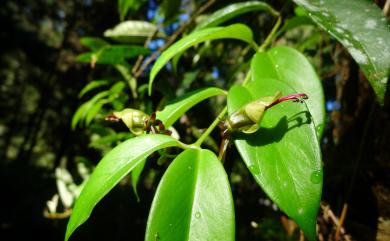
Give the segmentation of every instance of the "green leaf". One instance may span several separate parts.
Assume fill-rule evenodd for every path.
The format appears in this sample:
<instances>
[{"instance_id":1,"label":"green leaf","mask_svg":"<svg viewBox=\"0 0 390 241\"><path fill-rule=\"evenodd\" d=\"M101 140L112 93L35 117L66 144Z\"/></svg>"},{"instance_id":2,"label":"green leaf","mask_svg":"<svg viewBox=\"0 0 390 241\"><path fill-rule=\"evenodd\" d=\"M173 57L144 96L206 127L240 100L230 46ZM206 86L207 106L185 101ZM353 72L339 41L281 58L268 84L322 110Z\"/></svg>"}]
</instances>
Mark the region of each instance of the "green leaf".
<instances>
[{"instance_id":1,"label":"green leaf","mask_svg":"<svg viewBox=\"0 0 390 241\"><path fill-rule=\"evenodd\" d=\"M103 105L107 103L108 102L104 99L98 101L92 105L91 106L87 112L85 118L85 124L87 127L99 112L102 109Z\"/></svg>"},{"instance_id":2,"label":"green leaf","mask_svg":"<svg viewBox=\"0 0 390 241\"><path fill-rule=\"evenodd\" d=\"M181 4L181 0L164 0L161 6L162 11L165 18L164 22L170 22L178 13L180 9Z\"/></svg>"},{"instance_id":3,"label":"green leaf","mask_svg":"<svg viewBox=\"0 0 390 241\"><path fill-rule=\"evenodd\" d=\"M145 0L118 0L118 11L120 16L120 20L123 21L125 18L128 12L134 10L132 11L137 11L145 2Z\"/></svg>"},{"instance_id":4,"label":"green leaf","mask_svg":"<svg viewBox=\"0 0 390 241\"><path fill-rule=\"evenodd\" d=\"M110 151L98 164L83 188L81 193L75 204L69 221L67 227L65 239L67 241L76 228L78 227L87 220L96 204L119 182L132 170L153 152L159 149L175 146L183 146L180 142L170 136L157 134L155 135L145 135L130 139L122 143Z\"/></svg>"},{"instance_id":5,"label":"green leaf","mask_svg":"<svg viewBox=\"0 0 390 241\"><path fill-rule=\"evenodd\" d=\"M81 44L89 48L93 51L99 50L101 48L109 45L109 43L100 38L92 37L84 37L80 39Z\"/></svg>"},{"instance_id":6,"label":"green leaf","mask_svg":"<svg viewBox=\"0 0 390 241\"><path fill-rule=\"evenodd\" d=\"M88 92L97 88L101 86L107 85L110 83L106 80L95 80L89 83L81 90L79 94L79 98L80 98L86 94Z\"/></svg>"},{"instance_id":7,"label":"green leaf","mask_svg":"<svg viewBox=\"0 0 390 241\"><path fill-rule=\"evenodd\" d=\"M166 37L164 33L160 31L158 31L158 27L155 25L146 21L139 21L131 20L125 21L117 25L113 29L109 29L104 32L104 36L123 43L144 43L148 37L153 35L157 30L157 34L154 36L162 38Z\"/></svg>"},{"instance_id":8,"label":"green leaf","mask_svg":"<svg viewBox=\"0 0 390 241\"><path fill-rule=\"evenodd\" d=\"M186 112L192 107L202 101L213 96L220 95L226 95L225 91L221 89L213 87L210 87L189 92L186 94L178 98L173 100L162 110L156 113L156 118L160 120L164 123L165 127L168 128L178 119Z\"/></svg>"},{"instance_id":9,"label":"green leaf","mask_svg":"<svg viewBox=\"0 0 390 241\"><path fill-rule=\"evenodd\" d=\"M106 97L110 94L110 91L106 91L103 91L97 94L92 98L86 102L84 103L78 108L73 116L71 124L71 128L74 129L75 129L78 123L83 121L90 109L100 100Z\"/></svg>"},{"instance_id":10,"label":"green leaf","mask_svg":"<svg viewBox=\"0 0 390 241\"><path fill-rule=\"evenodd\" d=\"M273 15L278 17L279 13L266 3L262 2L254 1L247 1L249 2L244 2L231 4L215 12L209 16L196 27L195 31L206 28L218 26L222 23L227 21L235 17L249 12L258 11L266 11L271 13Z\"/></svg>"},{"instance_id":11,"label":"green leaf","mask_svg":"<svg viewBox=\"0 0 390 241\"><path fill-rule=\"evenodd\" d=\"M327 0L323 1L317 0L308 1L304 0L294 0L295 3L306 9L311 17L315 22L338 40L349 52L362 69L376 94L378 101L383 104L389 73L390 75L390 38L389 23L381 10L374 2L365 0Z\"/></svg>"},{"instance_id":12,"label":"green leaf","mask_svg":"<svg viewBox=\"0 0 390 241\"><path fill-rule=\"evenodd\" d=\"M156 192L148 218L145 241L169 241L200 240L226 241L233 240L235 235L234 218L234 210L232 197L227 175L221 163L211 151L203 149L188 149L181 153L172 163L169 167L161 180Z\"/></svg>"},{"instance_id":13,"label":"green leaf","mask_svg":"<svg viewBox=\"0 0 390 241\"><path fill-rule=\"evenodd\" d=\"M175 56L176 54L181 53L187 49L195 45L205 41L219 39L237 39L246 42L251 45L254 45L253 38L252 30L245 25L241 24L234 24L224 27L218 27L203 29L192 33L184 37L171 46L166 50L160 56L155 63L151 71L149 82L149 95L151 94L153 82L157 74L169 60Z\"/></svg>"},{"instance_id":14,"label":"green leaf","mask_svg":"<svg viewBox=\"0 0 390 241\"><path fill-rule=\"evenodd\" d=\"M242 158L257 182L273 201L289 216L295 220L310 240L315 240L316 234L316 219L321 197L322 181L322 172L320 148L315 129L306 105L290 101L281 103L267 110L261 122L259 131L252 134L239 134L233 135L236 146ZM230 89L228 96L228 113L232 113L248 103L264 96L272 96L279 90L284 95L297 92L285 84L275 79L261 79L243 86L235 86Z\"/></svg>"},{"instance_id":15,"label":"green leaf","mask_svg":"<svg viewBox=\"0 0 390 241\"><path fill-rule=\"evenodd\" d=\"M137 88L137 80L135 79L131 73L131 67L128 63L124 62L123 63L115 65L115 67L122 76L127 82L129 86L133 97L136 98L138 97Z\"/></svg>"},{"instance_id":16,"label":"green leaf","mask_svg":"<svg viewBox=\"0 0 390 241\"><path fill-rule=\"evenodd\" d=\"M143 170L146 163L146 159L144 160L136 166L130 174L131 176L131 181L134 193L135 194L138 201L140 201L140 200L137 189L137 185L139 181L139 179L141 175Z\"/></svg>"},{"instance_id":17,"label":"green leaf","mask_svg":"<svg viewBox=\"0 0 390 241\"><path fill-rule=\"evenodd\" d=\"M113 65L118 64L122 64L124 61L126 59L138 57L140 55L147 55L151 52L145 48L140 46L118 45L113 46L106 46L94 52L85 53L78 56L77 60L81 62L95 62L99 64L109 64Z\"/></svg>"},{"instance_id":18,"label":"green leaf","mask_svg":"<svg viewBox=\"0 0 390 241\"><path fill-rule=\"evenodd\" d=\"M287 84L293 88L298 92L302 92L307 94L309 98L306 102L313 119L315 125L317 129L318 137L321 138L325 122L325 107L323 90L321 82L314 69L305 56L296 50L285 46L279 46L269 50L268 52L257 53L252 60L251 64L252 82L260 81L264 78L268 78L277 79Z\"/></svg>"}]
</instances>

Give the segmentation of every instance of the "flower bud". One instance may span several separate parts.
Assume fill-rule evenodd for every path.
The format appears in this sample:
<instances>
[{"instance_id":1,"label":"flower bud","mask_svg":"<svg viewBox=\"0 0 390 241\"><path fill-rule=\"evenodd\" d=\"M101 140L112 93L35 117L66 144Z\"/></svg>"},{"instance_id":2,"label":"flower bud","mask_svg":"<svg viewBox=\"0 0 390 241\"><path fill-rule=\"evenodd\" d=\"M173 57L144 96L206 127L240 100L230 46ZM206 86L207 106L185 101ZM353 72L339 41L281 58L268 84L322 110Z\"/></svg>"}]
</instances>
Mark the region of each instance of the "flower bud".
<instances>
[{"instance_id":1,"label":"flower bud","mask_svg":"<svg viewBox=\"0 0 390 241\"><path fill-rule=\"evenodd\" d=\"M115 117L122 120L124 123L134 135L139 135L143 134L146 129L146 124L149 118L149 116L143 112L139 110L128 108L125 109L119 112L114 112L113 115Z\"/></svg>"},{"instance_id":2,"label":"flower bud","mask_svg":"<svg viewBox=\"0 0 390 241\"><path fill-rule=\"evenodd\" d=\"M259 98L259 99L249 103L235 112L230 115L227 120L226 125L229 130L238 131L248 134L254 133L259 129L261 120L264 116L265 110L281 96L281 92L278 91L274 96L268 96Z\"/></svg>"},{"instance_id":3,"label":"flower bud","mask_svg":"<svg viewBox=\"0 0 390 241\"><path fill-rule=\"evenodd\" d=\"M290 100L294 102L298 102L303 103L303 100L308 99L308 97L306 94L302 93L291 94L283 97L281 97L281 92L277 91L274 96L268 96L259 98L259 99L249 103L235 112L230 115L225 123L225 125L229 131L237 131L249 134L256 132L260 127L260 123L263 117L266 110L282 102Z\"/></svg>"}]
</instances>

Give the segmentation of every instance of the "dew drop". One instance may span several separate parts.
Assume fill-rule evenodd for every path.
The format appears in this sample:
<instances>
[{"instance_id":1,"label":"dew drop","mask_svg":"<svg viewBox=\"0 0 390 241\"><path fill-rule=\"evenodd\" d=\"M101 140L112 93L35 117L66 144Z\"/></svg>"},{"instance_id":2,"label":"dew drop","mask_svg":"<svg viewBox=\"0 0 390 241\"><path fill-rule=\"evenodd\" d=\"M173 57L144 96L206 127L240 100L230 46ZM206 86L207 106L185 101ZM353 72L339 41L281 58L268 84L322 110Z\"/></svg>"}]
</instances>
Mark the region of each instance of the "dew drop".
<instances>
[{"instance_id":1,"label":"dew drop","mask_svg":"<svg viewBox=\"0 0 390 241\"><path fill-rule=\"evenodd\" d=\"M279 68L279 65L277 64L276 63L275 68Z\"/></svg>"},{"instance_id":2,"label":"dew drop","mask_svg":"<svg viewBox=\"0 0 390 241\"><path fill-rule=\"evenodd\" d=\"M196 212L195 215L196 218L201 218L201 213L200 212Z\"/></svg>"},{"instance_id":3,"label":"dew drop","mask_svg":"<svg viewBox=\"0 0 390 241\"><path fill-rule=\"evenodd\" d=\"M252 173L256 175L260 173L260 171L259 167L255 165L251 165L250 167L249 165L249 168Z\"/></svg>"},{"instance_id":4,"label":"dew drop","mask_svg":"<svg viewBox=\"0 0 390 241\"><path fill-rule=\"evenodd\" d=\"M310 177L310 181L315 184L319 184L322 180L323 176L323 172L318 170L319 171L316 171L312 172L312 173Z\"/></svg>"},{"instance_id":5,"label":"dew drop","mask_svg":"<svg viewBox=\"0 0 390 241\"><path fill-rule=\"evenodd\" d=\"M171 227L174 225L171 223L168 225Z\"/></svg>"},{"instance_id":6,"label":"dew drop","mask_svg":"<svg viewBox=\"0 0 390 241\"><path fill-rule=\"evenodd\" d=\"M192 166L188 166L188 169L191 170L192 168Z\"/></svg>"},{"instance_id":7,"label":"dew drop","mask_svg":"<svg viewBox=\"0 0 390 241\"><path fill-rule=\"evenodd\" d=\"M316 129L317 133L321 133L322 132L324 128L324 124L318 124L320 125L316 126Z\"/></svg>"},{"instance_id":8,"label":"dew drop","mask_svg":"<svg viewBox=\"0 0 390 241\"><path fill-rule=\"evenodd\" d=\"M299 208L297 211L299 215L303 214L304 211L303 208Z\"/></svg>"}]
</instances>

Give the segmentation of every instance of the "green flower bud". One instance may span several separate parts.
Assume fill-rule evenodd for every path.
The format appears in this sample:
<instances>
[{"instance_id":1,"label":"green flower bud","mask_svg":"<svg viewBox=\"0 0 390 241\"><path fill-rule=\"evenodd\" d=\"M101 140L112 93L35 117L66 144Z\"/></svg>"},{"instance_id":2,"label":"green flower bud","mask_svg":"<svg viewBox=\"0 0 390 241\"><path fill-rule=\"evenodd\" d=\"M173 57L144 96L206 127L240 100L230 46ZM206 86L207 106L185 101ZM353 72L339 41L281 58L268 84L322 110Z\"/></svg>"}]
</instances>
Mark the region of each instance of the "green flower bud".
<instances>
[{"instance_id":1,"label":"green flower bud","mask_svg":"<svg viewBox=\"0 0 390 241\"><path fill-rule=\"evenodd\" d=\"M304 100L309 98L306 94L302 93L296 93L281 97L281 92L277 91L274 96L270 96L262 97L259 99L249 103L235 112L230 115L224 125L229 132L237 131L249 134L256 132L260 127L260 123L263 117L266 110L282 102L290 100L294 102L298 102L303 103Z\"/></svg>"},{"instance_id":2,"label":"green flower bud","mask_svg":"<svg viewBox=\"0 0 390 241\"><path fill-rule=\"evenodd\" d=\"M148 121L150 117L146 114L143 112L139 110L128 108L125 109L119 112L114 112L113 115L115 117L122 120L124 123L134 135L139 135L143 134L147 127L147 121Z\"/></svg>"},{"instance_id":3,"label":"green flower bud","mask_svg":"<svg viewBox=\"0 0 390 241\"><path fill-rule=\"evenodd\" d=\"M230 115L227 120L226 123L227 128L231 131L237 131L249 134L256 132L260 127L260 123L262 119L267 108L280 98L282 92L278 91L274 96L268 96L259 98L259 99L249 103L235 112Z\"/></svg>"}]
</instances>

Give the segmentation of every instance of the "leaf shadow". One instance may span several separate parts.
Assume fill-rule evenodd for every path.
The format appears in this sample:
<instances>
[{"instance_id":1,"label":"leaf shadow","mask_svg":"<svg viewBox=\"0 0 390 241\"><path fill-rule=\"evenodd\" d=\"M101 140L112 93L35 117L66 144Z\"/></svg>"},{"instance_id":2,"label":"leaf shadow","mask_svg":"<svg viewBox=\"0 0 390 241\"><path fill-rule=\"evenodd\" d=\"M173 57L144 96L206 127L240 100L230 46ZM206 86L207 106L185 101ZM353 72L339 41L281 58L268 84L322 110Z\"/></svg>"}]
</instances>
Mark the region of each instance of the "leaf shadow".
<instances>
[{"instance_id":1,"label":"leaf shadow","mask_svg":"<svg viewBox=\"0 0 390 241\"><path fill-rule=\"evenodd\" d=\"M295 128L300 127L303 125L310 124L312 121L312 117L309 111L302 111L294 115L289 118L287 116L283 116L274 127L268 128L262 127L256 132L251 134L239 133L234 133L233 136L234 139L242 140L246 140L249 145L254 146L260 146L279 142L284 136L287 132Z\"/></svg>"}]
</instances>

